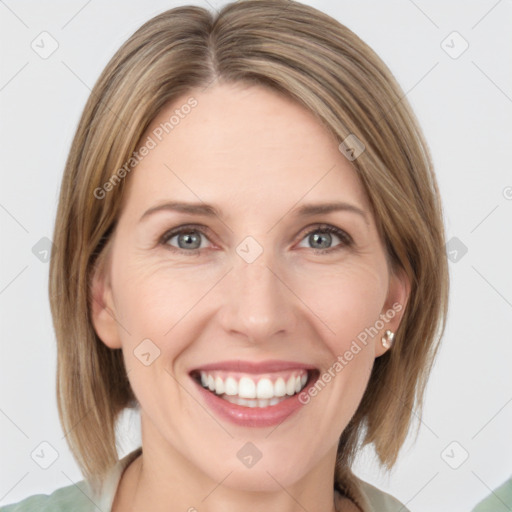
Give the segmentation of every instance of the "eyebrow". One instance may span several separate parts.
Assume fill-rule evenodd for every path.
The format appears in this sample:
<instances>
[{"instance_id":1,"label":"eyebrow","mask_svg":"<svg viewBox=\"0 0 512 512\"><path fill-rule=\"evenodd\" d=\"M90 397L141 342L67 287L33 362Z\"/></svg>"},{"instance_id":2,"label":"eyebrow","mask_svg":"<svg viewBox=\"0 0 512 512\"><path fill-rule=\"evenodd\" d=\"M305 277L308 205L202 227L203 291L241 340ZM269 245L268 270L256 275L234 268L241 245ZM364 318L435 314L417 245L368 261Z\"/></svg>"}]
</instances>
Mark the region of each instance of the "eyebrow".
<instances>
[{"instance_id":1,"label":"eyebrow","mask_svg":"<svg viewBox=\"0 0 512 512\"><path fill-rule=\"evenodd\" d=\"M157 212L166 211L173 211L195 215L199 215L211 217L215 216L222 217L222 212L213 206L205 203L175 202L167 202L150 208L141 217L139 222ZM320 214L325 214L337 211L348 211L362 216L367 223L368 221L367 216L365 211L354 205L344 202L332 202L328 203L317 203L304 205L291 211L292 214L299 217L305 217Z\"/></svg>"}]
</instances>

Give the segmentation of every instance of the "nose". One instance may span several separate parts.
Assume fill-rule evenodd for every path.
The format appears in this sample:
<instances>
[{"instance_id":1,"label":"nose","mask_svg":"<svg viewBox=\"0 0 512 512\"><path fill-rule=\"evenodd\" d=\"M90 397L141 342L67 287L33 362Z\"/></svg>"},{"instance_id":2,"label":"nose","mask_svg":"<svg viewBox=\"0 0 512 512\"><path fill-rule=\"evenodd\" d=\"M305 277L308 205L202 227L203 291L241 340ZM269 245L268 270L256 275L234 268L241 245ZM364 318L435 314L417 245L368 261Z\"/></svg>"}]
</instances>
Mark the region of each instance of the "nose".
<instances>
[{"instance_id":1,"label":"nose","mask_svg":"<svg viewBox=\"0 0 512 512\"><path fill-rule=\"evenodd\" d=\"M264 251L254 262L248 263L236 255L233 268L224 281L222 309L220 316L223 329L231 334L235 333L253 343L264 343L274 341L279 336L286 336L294 331L296 324L296 310L295 305L297 300L286 280L285 272L272 259L269 251Z\"/></svg>"}]
</instances>

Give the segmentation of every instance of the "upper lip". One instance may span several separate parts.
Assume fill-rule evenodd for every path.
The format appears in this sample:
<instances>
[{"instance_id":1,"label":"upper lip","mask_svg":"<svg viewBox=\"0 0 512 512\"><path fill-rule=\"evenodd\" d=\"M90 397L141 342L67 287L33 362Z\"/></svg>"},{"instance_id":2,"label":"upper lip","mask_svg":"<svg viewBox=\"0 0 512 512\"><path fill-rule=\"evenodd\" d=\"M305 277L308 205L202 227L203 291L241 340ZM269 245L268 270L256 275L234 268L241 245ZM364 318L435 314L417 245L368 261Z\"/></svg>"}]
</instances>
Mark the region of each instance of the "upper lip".
<instances>
[{"instance_id":1,"label":"upper lip","mask_svg":"<svg viewBox=\"0 0 512 512\"><path fill-rule=\"evenodd\" d=\"M267 360L258 362L238 360L230 360L226 361L222 361L206 364L195 368L190 371L207 371L211 370L228 371L234 371L257 374L297 369L316 370L314 366L298 362L281 360Z\"/></svg>"}]
</instances>

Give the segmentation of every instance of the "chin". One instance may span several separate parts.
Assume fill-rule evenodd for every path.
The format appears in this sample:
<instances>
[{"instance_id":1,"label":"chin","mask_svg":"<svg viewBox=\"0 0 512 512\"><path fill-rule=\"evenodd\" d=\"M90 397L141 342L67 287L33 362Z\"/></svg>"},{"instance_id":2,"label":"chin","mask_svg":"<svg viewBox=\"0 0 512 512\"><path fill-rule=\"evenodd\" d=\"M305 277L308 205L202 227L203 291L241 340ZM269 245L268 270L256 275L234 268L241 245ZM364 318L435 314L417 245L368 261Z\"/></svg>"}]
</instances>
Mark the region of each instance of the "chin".
<instances>
[{"instance_id":1,"label":"chin","mask_svg":"<svg viewBox=\"0 0 512 512\"><path fill-rule=\"evenodd\" d=\"M208 472L211 479L216 482L222 482L223 487L239 491L260 493L265 492L279 492L293 485L303 477L307 470L306 468L292 468L293 462L283 458L273 464L269 461L264 462L263 456L253 467L246 467L237 460L233 465L228 466L221 468L217 467L214 472Z\"/></svg>"}]
</instances>

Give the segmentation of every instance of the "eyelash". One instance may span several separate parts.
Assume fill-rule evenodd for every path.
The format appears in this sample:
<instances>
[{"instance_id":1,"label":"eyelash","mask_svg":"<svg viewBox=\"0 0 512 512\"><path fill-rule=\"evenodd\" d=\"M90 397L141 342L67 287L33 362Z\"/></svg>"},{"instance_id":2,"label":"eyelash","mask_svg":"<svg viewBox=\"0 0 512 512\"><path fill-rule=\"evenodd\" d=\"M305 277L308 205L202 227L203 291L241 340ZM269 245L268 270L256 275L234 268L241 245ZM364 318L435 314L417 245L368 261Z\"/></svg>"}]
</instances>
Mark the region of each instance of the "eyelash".
<instances>
[{"instance_id":1,"label":"eyelash","mask_svg":"<svg viewBox=\"0 0 512 512\"><path fill-rule=\"evenodd\" d=\"M324 255L353 245L353 240L346 232L334 226L323 224L319 224L314 227L303 235L301 240L313 233L319 231L323 233L332 233L339 237L342 242L340 245L325 249L312 249L314 254ZM168 231L160 238L159 243L172 251L189 256L195 255L199 255L202 249L197 249L185 250L177 247L171 246L167 243L170 239L177 235L184 233L197 232L208 238L204 232L201 226L193 225L185 225L172 230Z\"/></svg>"}]
</instances>

